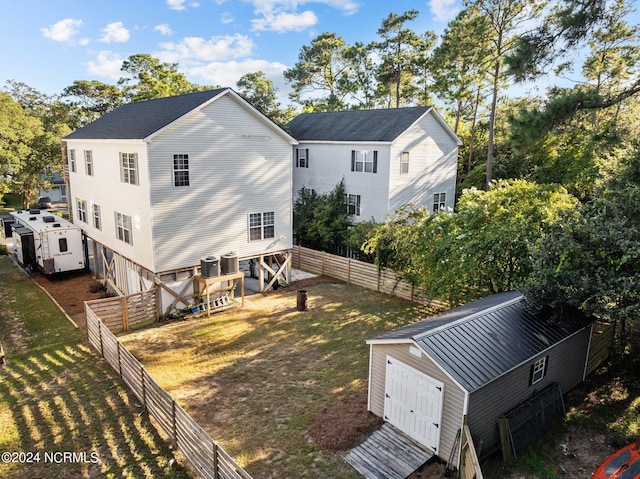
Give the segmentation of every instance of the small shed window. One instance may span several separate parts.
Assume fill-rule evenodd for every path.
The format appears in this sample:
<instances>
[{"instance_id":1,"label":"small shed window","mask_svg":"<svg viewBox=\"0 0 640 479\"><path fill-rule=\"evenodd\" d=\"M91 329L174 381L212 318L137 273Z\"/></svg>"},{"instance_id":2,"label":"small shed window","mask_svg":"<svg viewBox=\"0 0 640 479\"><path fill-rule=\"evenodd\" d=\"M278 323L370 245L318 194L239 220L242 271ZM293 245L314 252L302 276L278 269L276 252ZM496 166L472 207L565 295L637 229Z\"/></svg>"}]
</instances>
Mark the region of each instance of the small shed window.
<instances>
[{"instance_id":1,"label":"small shed window","mask_svg":"<svg viewBox=\"0 0 640 479\"><path fill-rule=\"evenodd\" d=\"M548 356L545 357L538 360L531 366L530 375L530 379L529 384L533 385L541 381L545 377L548 365Z\"/></svg>"},{"instance_id":2,"label":"small shed window","mask_svg":"<svg viewBox=\"0 0 640 479\"><path fill-rule=\"evenodd\" d=\"M59 251L62 252L67 252L68 250L68 246L67 239L65 238L61 238L58 240L59 244Z\"/></svg>"}]
</instances>

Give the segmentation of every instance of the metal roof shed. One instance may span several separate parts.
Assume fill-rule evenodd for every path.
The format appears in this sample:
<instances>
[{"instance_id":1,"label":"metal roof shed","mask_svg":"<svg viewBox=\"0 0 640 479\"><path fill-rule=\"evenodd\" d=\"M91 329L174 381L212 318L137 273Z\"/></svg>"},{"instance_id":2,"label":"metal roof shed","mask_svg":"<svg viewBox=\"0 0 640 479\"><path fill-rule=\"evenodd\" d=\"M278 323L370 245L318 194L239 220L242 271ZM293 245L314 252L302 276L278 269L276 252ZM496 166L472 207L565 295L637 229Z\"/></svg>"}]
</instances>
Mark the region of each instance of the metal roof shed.
<instances>
[{"instance_id":1,"label":"metal roof shed","mask_svg":"<svg viewBox=\"0 0 640 479\"><path fill-rule=\"evenodd\" d=\"M523 294L519 292L506 292L493 295L375 337L367 341L370 346L369 409L446 459L454 446L456 434L465 417L476 443L482 442L483 451L488 451L500 441L496 419L553 382L559 384L561 391L566 392L584 379L592 327L576 320L573 325L561 327L550 319L529 313Z\"/></svg>"}]
</instances>

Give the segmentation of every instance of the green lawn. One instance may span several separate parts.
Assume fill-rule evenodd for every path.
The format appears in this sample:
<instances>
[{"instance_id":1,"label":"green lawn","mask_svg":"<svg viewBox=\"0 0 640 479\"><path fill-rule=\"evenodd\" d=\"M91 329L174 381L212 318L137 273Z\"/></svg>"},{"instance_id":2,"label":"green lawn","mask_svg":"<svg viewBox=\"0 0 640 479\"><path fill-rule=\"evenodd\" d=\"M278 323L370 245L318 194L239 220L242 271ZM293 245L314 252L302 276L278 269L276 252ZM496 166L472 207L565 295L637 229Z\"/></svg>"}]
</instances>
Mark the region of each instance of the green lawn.
<instances>
[{"instance_id":1,"label":"green lawn","mask_svg":"<svg viewBox=\"0 0 640 479\"><path fill-rule=\"evenodd\" d=\"M7 364L0 367L0 453L18 453L7 463L5 454L0 462L0 477L27 478L128 477L132 478L189 477L185 468L175 461L174 455L121 383L106 364L86 343L83 333L72 326L65 317L40 289L15 267L8 256L0 258L0 338L7 357ZM77 454L64 457L64 452Z\"/></svg>"},{"instance_id":2,"label":"green lawn","mask_svg":"<svg viewBox=\"0 0 640 479\"><path fill-rule=\"evenodd\" d=\"M357 394L365 400L357 413L367 415L366 400L369 354L365 339L403 324L411 323L429 314L429 310L416 304L347 284L322 284L308 287L309 311L296 311L296 291L280 291L270 295L247 298L245 307L216 314L210 318L202 317L162 325L120 337L122 341L141 361L154 379L170 393L205 430L255 478L329 477L334 478L359 477L339 456L320 449L309 439L308 428L314 416L325 407L337 407L342 398ZM342 425L346 430L351 426L349 416Z\"/></svg>"}]
</instances>

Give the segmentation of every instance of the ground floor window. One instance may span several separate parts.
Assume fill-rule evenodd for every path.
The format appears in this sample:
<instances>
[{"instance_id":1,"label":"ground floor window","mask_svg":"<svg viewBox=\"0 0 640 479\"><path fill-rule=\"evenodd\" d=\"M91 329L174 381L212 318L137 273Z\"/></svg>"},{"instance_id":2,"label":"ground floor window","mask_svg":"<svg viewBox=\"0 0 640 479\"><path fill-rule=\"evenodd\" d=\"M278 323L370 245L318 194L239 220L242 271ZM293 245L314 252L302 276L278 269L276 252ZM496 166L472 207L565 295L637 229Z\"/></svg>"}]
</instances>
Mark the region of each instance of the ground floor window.
<instances>
[{"instance_id":1,"label":"ground floor window","mask_svg":"<svg viewBox=\"0 0 640 479\"><path fill-rule=\"evenodd\" d=\"M435 193L433 197L433 206L432 211L437 212L435 211L444 210L446 205L446 193Z\"/></svg>"},{"instance_id":2,"label":"ground floor window","mask_svg":"<svg viewBox=\"0 0 640 479\"><path fill-rule=\"evenodd\" d=\"M132 233L132 226L131 217L117 212L115 213L116 219L116 237L120 240L131 245L133 244Z\"/></svg>"},{"instance_id":3,"label":"ground floor window","mask_svg":"<svg viewBox=\"0 0 640 479\"><path fill-rule=\"evenodd\" d=\"M274 212L264 212L262 213L253 213L249 214L249 241L255 241L273 238L275 237L275 216Z\"/></svg>"},{"instance_id":4,"label":"ground floor window","mask_svg":"<svg viewBox=\"0 0 640 479\"><path fill-rule=\"evenodd\" d=\"M360 216L361 206L361 196L356 194L345 194L345 202L348 215Z\"/></svg>"}]
</instances>

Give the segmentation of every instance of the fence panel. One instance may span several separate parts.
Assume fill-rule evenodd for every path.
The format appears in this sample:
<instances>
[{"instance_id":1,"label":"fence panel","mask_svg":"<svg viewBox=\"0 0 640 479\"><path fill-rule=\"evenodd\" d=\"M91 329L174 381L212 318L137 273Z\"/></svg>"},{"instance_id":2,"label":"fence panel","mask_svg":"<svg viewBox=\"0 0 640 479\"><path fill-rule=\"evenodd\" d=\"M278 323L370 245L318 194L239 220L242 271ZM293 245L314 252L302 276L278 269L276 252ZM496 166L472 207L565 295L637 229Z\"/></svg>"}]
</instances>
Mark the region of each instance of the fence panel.
<instances>
[{"instance_id":1,"label":"fence panel","mask_svg":"<svg viewBox=\"0 0 640 479\"><path fill-rule=\"evenodd\" d=\"M135 357L120 343L118 339L100 319L94 308L103 311L111 311L115 302L93 302L85 302L88 337L90 342L119 374L123 381L143 404L159 426L183 453L187 461L202 478L209 479L251 479L250 475L245 471L178 405L172 397L153 380ZM115 298L120 302L122 298Z\"/></svg>"}]
</instances>

